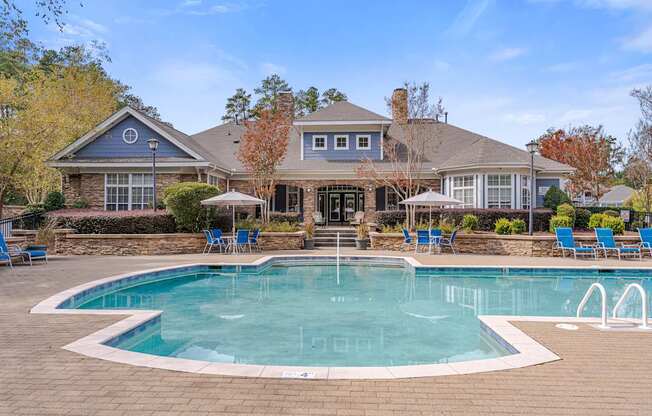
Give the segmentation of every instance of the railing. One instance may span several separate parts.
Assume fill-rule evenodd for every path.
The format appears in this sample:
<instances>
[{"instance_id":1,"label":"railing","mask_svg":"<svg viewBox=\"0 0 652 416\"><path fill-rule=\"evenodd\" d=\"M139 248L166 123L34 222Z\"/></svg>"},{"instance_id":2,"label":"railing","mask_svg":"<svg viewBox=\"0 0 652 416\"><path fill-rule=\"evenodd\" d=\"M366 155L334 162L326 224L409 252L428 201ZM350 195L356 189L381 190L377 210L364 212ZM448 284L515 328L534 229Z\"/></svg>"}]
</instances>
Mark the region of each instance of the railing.
<instances>
[{"instance_id":1,"label":"railing","mask_svg":"<svg viewBox=\"0 0 652 416\"><path fill-rule=\"evenodd\" d=\"M341 233L337 232L336 245L336 274L337 284L339 287L340 283L340 234Z\"/></svg>"},{"instance_id":2,"label":"railing","mask_svg":"<svg viewBox=\"0 0 652 416\"><path fill-rule=\"evenodd\" d=\"M612 317L616 318L619 310L623 304L630 292L635 289L638 290L641 297L642 307L641 318L642 322L639 328L644 329L651 329L648 325L648 309L647 294L645 290L641 285L636 283L631 283L633 284L628 285L618 301L615 306L612 313Z\"/></svg>"},{"instance_id":3,"label":"railing","mask_svg":"<svg viewBox=\"0 0 652 416\"><path fill-rule=\"evenodd\" d=\"M603 285L599 283L593 283L589 288L582 299L577 309L576 316L579 318L583 309L593 293L597 289L599 290L601 297L601 325L598 327L604 328L608 328L607 315L607 296L606 291Z\"/></svg>"},{"instance_id":4,"label":"railing","mask_svg":"<svg viewBox=\"0 0 652 416\"><path fill-rule=\"evenodd\" d=\"M33 230L38 229L44 217L44 213L30 213L8 218L0 219L0 232L6 237L12 237L13 229L17 228L28 229Z\"/></svg>"}]
</instances>

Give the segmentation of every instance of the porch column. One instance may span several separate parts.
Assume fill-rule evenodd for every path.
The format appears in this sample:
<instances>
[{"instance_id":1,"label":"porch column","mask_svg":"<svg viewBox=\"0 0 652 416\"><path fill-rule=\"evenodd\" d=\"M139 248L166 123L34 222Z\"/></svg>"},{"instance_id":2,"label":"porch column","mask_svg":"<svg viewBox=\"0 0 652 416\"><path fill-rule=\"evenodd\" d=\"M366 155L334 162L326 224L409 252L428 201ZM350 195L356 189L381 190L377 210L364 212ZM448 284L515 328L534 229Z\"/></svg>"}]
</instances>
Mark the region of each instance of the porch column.
<instances>
[{"instance_id":1,"label":"porch column","mask_svg":"<svg viewBox=\"0 0 652 416\"><path fill-rule=\"evenodd\" d=\"M316 183L312 182L305 182L300 185L303 187L303 215L305 223L313 223L314 221L313 215L315 211L317 188Z\"/></svg>"},{"instance_id":2,"label":"porch column","mask_svg":"<svg viewBox=\"0 0 652 416\"><path fill-rule=\"evenodd\" d=\"M364 192L365 216L365 222L375 222L376 216L376 188L375 184L371 183L367 183L363 185L364 187Z\"/></svg>"}]
</instances>

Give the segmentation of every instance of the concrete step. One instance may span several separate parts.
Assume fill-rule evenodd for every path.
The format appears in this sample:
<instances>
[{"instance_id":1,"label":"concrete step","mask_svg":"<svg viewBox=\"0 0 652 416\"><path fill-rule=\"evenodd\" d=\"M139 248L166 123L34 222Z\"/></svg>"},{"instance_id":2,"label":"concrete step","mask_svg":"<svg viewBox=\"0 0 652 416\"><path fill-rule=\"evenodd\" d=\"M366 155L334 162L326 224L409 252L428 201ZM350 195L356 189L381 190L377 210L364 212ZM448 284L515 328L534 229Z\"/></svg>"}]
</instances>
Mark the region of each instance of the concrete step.
<instances>
[{"instance_id":1,"label":"concrete step","mask_svg":"<svg viewBox=\"0 0 652 416\"><path fill-rule=\"evenodd\" d=\"M337 237L337 233L316 233L313 235L320 237L324 237L335 238ZM340 233L340 238L354 238L356 237L356 233Z\"/></svg>"},{"instance_id":2,"label":"concrete step","mask_svg":"<svg viewBox=\"0 0 652 416\"><path fill-rule=\"evenodd\" d=\"M336 248L336 244L327 243L323 243L315 241L315 247L318 248ZM354 242L348 243L350 242L344 243L340 242L340 247L355 247L355 242Z\"/></svg>"}]
</instances>

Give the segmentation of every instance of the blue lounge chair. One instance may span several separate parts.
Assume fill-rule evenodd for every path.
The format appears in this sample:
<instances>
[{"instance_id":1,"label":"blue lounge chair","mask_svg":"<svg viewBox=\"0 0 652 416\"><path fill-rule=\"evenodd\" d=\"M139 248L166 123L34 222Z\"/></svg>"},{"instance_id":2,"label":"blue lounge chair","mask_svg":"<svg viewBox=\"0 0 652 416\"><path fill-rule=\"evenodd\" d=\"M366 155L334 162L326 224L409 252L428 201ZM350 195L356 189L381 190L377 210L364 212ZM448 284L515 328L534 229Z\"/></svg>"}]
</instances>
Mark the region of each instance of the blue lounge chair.
<instances>
[{"instance_id":1,"label":"blue lounge chair","mask_svg":"<svg viewBox=\"0 0 652 416\"><path fill-rule=\"evenodd\" d=\"M456 228L452 233L450 237L451 238L441 238L439 244L440 248L446 247L450 248L453 254L456 254L455 247L455 245L454 247L456 236L458 231Z\"/></svg>"},{"instance_id":2,"label":"blue lounge chair","mask_svg":"<svg viewBox=\"0 0 652 416\"><path fill-rule=\"evenodd\" d=\"M239 229L236 234L236 238L233 245L234 252L245 252L248 248L251 253L251 247L249 241L249 229Z\"/></svg>"},{"instance_id":3,"label":"blue lounge chair","mask_svg":"<svg viewBox=\"0 0 652 416\"><path fill-rule=\"evenodd\" d=\"M629 245L621 244L620 246L616 244L613 234L613 231L609 228L596 228L595 231L596 237L598 244L598 250L602 250L606 259L609 252L615 252L618 256L619 261L624 256L635 256L642 260L642 253L641 248L638 244L634 245Z\"/></svg>"},{"instance_id":4,"label":"blue lounge chair","mask_svg":"<svg viewBox=\"0 0 652 416\"><path fill-rule=\"evenodd\" d=\"M641 251L647 250L647 251L652 257L652 228L641 228L643 229L639 229L639 236L641 241L640 245L641 249Z\"/></svg>"},{"instance_id":5,"label":"blue lounge chair","mask_svg":"<svg viewBox=\"0 0 652 416\"><path fill-rule=\"evenodd\" d=\"M410 245L411 245L413 240L409 233L409 231L405 228L403 228L402 231L404 238L404 242L402 243L402 247L406 247L409 251Z\"/></svg>"},{"instance_id":6,"label":"blue lounge chair","mask_svg":"<svg viewBox=\"0 0 652 416\"><path fill-rule=\"evenodd\" d=\"M417 230L417 239L415 247L415 253L419 251L419 247L425 246L429 247L428 248L430 252L431 246L431 241L430 234L429 230Z\"/></svg>"},{"instance_id":7,"label":"blue lounge chair","mask_svg":"<svg viewBox=\"0 0 652 416\"><path fill-rule=\"evenodd\" d=\"M221 253L223 249L223 251L226 252L228 251L229 245L227 241L223 238L223 233L221 229L216 228L211 230L211 233L219 248Z\"/></svg>"},{"instance_id":8,"label":"blue lounge chair","mask_svg":"<svg viewBox=\"0 0 652 416\"><path fill-rule=\"evenodd\" d=\"M12 258L20 258L24 262L29 262L30 266L33 264L33 260L44 260L47 264L47 251L41 246L33 246L25 250L16 245L8 245L2 233L0 231L0 261L6 261L13 268Z\"/></svg>"},{"instance_id":9,"label":"blue lounge chair","mask_svg":"<svg viewBox=\"0 0 652 416\"><path fill-rule=\"evenodd\" d=\"M584 245L577 246L574 240L572 228L566 227L558 227L555 229L556 239L556 247L562 251L562 256L565 257L567 251L571 252L576 259L578 254L586 255L590 255L595 258L597 254L594 246L582 246Z\"/></svg>"},{"instance_id":10,"label":"blue lounge chair","mask_svg":"<svg viewBox=\"0 0 652 416\"><path fill-rule=\"evenodd\" d=\"M249 238L250 249L251 248L255 249L258 251L262 251L261 248L258 243L258 238L260 233L260 229L256 228L257 229L254 229Z\"/></svg>"}]
</instances>

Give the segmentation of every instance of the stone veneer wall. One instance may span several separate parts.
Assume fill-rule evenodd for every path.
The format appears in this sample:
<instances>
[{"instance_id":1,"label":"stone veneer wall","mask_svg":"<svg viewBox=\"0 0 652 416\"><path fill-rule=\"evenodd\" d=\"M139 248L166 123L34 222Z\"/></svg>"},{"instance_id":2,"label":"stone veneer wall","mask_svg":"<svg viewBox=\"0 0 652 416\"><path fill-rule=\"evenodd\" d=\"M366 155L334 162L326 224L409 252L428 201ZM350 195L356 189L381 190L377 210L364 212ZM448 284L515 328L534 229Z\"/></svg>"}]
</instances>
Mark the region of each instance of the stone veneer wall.
<instances>
[{"instance_id":1,"label":"stone veneer wall","mask_svg":"<svg viewBox=\"0 0 652 416\"><path fill-rule=\"evenodd\" d=\"M17 216L23 213L26 207L21 205L4 205L3 207L2 214L1 218L9 218Z\"/></svg>"},{"instance_id":2,"label":"stone veneer wall","mask_svg":"<svg viewBox=\"0 0 652 416\"><path fill-rule=\"evenodd\" d=\"M53 253L63 255L159 255L182 254L194 254L203 252L206 241L203 234L180 233L172 234L74 234L69 233L58 233L55 238ZM259 243L264 250L295 250L303 248L304 237L305 233L301 231L292 233L261 233Z\"/></svg>"},{"instance_id":3,"label":"stone veneer wall","mask_svg":"<svg viewBox=\"0 0 652 416\"><path fill-rule=\"evenodd\" d=\"M506 255L539 257L556 256L561 256L561 252L554 249L555 237L551 235L537 235L533 236L523 235L499 235L492 233L484 233L470 234L458 233L455 243L457 253L487 255ZM370 237L372 249L414 251L415 247L411 245L409 249L403 245L404 237L398 233L383 233L371 232ZM619 243L636 244L640 241L637 236L617 236L616 239ZM575 239L577 243L591 244L596 242L593 235L576 235Z\"/></svg>"}]
</instances>

